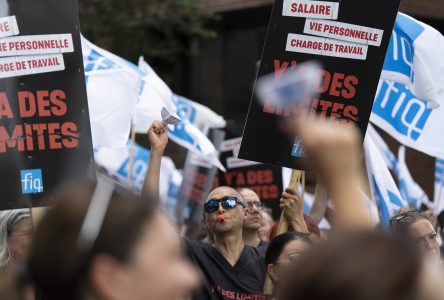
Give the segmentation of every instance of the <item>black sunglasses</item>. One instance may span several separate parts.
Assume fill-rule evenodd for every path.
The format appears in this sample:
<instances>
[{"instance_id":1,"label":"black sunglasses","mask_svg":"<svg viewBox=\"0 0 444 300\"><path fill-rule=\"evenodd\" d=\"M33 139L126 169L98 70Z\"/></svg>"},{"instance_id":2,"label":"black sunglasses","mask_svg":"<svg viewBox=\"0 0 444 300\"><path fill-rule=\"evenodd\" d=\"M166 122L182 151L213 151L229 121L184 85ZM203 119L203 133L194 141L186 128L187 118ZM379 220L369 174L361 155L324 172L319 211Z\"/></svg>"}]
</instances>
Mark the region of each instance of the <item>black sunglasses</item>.
<instances>
[{"instance_id":1,"label":"black sunglasses","mask_svg":"<svg viewBox=\"0 0 444 300\"><path fill-rule=\"evenodd\" d=\"M235 208L238 204L243 206L244 207L246 206L240 201L239 201L237 197L229 196L218 199L211 199L204 204L204 208L206 213L212 213L217 211L219 207L219 203L221 204L224 209L231 209Z\"/></svg>"}]
</instances>

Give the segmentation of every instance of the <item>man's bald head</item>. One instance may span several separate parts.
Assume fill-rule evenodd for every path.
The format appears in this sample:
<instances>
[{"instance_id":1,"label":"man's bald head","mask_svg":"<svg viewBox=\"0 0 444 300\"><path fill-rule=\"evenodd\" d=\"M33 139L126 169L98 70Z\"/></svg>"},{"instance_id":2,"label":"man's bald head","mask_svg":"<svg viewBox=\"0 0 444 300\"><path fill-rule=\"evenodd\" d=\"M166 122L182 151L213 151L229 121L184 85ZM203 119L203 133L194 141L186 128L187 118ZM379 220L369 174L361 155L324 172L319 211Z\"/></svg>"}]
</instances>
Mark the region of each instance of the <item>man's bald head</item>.
<instances>
[{"instance_id":1,"label":"man's bald head","mask_svg":"<svg viewBox=\"0 0 444 300\"><path fill-rule=\"evenodd\" d=\"M207 202L211 199L220 199L227 196L233 196L235 197L245 205L245 202L242 196L236 189L226 186L222 186L216 188L211 191L207 197L206 202Z\"/></svg>"}]
</instances>

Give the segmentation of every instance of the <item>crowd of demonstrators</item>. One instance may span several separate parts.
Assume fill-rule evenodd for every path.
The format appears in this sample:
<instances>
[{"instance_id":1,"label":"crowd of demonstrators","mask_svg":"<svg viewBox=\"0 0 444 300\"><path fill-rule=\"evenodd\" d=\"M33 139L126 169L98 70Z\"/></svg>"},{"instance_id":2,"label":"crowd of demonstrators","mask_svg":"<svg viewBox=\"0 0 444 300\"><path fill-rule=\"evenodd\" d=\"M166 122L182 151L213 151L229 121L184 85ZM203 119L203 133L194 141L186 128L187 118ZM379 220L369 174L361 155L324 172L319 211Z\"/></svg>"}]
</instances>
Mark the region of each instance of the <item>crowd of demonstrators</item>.
<instances>
[{"instance_id":1,"label":"crowd of demonstrators","mask_svg":"<svg viewBox=\"0 0 444 300\"><path fill-rule=\"evenodd\" d=\"M32 233L32 225L30 211L29 209L17 209L19 210L0 211L0 273L6 272L10 267L14 268L17 264L20 265L26 262Z\"/></svg>"},{"instance_id":2,"label":"crowd of demonstrators","mask_svg":"<svg viewBox=\"0 0 444 300\"><path fill-rule=\"evenodd\" d=\"M71 299L75 300L149 299L179 299L190 294L199 282L198 274L181 253L179 236L171 220L154 205L124 189L108 179L100 178L96 185L92 184L65 189L57 197L58 201L38 225L31 248L28 266L28 272L40 294L47 300Z\"/></svg>"},{"instance_id":3,"label":"crowd of demonstrators","mask_svg":"<svg viewBox=\"0 0 444 300\"><path fill-rule=\"evenodd\" d=\"M111 180L100 177L97 182L73 187L66 187L57 193L57 201L35 229L30 249L27 245L32 230L29 210L1 213L0 220L2 270L9 269L8 278L0 281L0 299L40 300L67 299L77 300L164 299L265 299L264 290L265 276L269 276L274 285L272 298L279 300L302 300L347 299L376 300L394 299L411 300L444 300L443 272L435 229L424 213L419 211L403 211L391 220L392 232L383 232L373 226L361 196L361 139L357 130L300 117L295 127L304 144L307 162L322 184L323 196L318 198L316 211L325 211L327 194L331 197L335 210L334 226L328 240L321 240L318 225L323 213L314 213L312 217L303 214L303 202L295 189L286 188L279 202L291 231L274 237L271 221L267 217L259 198L253 191L246 189L237 190L226 186L216 188L209 193L204 204L204 224L212 238L206 242L180 238L174 223L158 208L160 161L168 141L166 126L156 120L149 129L148 138L151 145L151 157L141 197L135 195ZM32 285L35 290L36 297L24 291ZM25 262L25 268L17 268L16 262ZM265 234L269 231L271 240L267 244ZM1 287L9 284L8 295Z\"/></svg>"},{"instance_id":4,"label":"crowd of demonstrators","mask_svg":"<svg viewBox=\"0 0 444 300\"><path fill-rule=\"evenodd\" d=\"M257 234L260 227L260 209L262 205L256 194L249 190L238 191L230 187L222 186L211 191L203 204L205 213L204 222L214 238L214 245L210 245L196 241L185 239L186 250L189 257L204 275L203 287L191 298L196 299L254 299L264 299L263 292L266 271L265 258L265 246L259 245L260 241ZM296 195L284 192L281 206L286 209L285 217L293 227L308 232L300 209L301 205ZM164 125L160 122L155 122L152 129L156 134L149 135L150 142L155 151L164 151L167 141L167 131L163 129ZM152 193L151 187L155 187L158 178L148 177L144 188L148 193ZM153 159L160 159L161 155L157 157L152 157L149 163L158 164ZM248 239L247 234L254 232L253 239ZM247 245L244 241L246 237L253 246ZM249 231L244 235L245 227ZM244 193L245 197L240 192Z\"/></svg>"}]
</instances>

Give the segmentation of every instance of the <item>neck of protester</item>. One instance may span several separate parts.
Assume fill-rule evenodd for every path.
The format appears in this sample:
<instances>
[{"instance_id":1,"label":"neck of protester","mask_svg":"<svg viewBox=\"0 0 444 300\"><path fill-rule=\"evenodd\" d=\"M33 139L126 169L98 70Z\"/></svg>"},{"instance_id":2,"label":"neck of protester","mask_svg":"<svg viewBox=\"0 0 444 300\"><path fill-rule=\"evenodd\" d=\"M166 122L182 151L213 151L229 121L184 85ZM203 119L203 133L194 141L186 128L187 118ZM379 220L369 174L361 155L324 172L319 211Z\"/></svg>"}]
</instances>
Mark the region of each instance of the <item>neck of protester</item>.
<instances>
[{"instance_id":1,"label":"neck of protester","mask_svg":"<svg viewBox=\"0 0 444 300\"><path fill-rule=\"evenodd\" d=\"M238 260L241 254L244 247L244 243L242 237L242 233L241 231L235 234L215 236L215 245L216 249L220 252L231 265L234 266Z\"/></svg>"},{"instance_id":2,"label":"neck of protester","mask_svg":"<svg viewBox=\"0 0 444 300\"><path fill-rule=\"evenodd\" d=\"M259 245L260 241L260 239L257 232L257 229L252 229L244 228L242 233L243 235L243 240L245 244L252 247L256 247Z\"/></svg>"}]
</instances>

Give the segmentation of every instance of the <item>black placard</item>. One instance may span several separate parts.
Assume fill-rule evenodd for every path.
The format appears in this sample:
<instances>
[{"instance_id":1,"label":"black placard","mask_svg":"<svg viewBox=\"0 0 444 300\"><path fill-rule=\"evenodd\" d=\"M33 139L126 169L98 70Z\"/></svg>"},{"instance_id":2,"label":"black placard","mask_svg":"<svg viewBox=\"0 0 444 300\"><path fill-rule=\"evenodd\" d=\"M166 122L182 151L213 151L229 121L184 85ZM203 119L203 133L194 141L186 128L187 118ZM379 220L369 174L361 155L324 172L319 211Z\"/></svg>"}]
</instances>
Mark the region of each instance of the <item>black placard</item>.
<instances>
[{"instance_id":1,"label":"black placard","mask_svg":"<svg viewBox=\"0 0 444 300\"><path fill-rule=\"evenodd\" d=\"M311 99L304 103L307 107L307 113L318 113L321 119L332 120L340 120L351 126L357 125L364 135L366 130L381 71L400 1L386 1L382 0L366 1L347 0L337 1L304 1L276 0L274 4L260 66L258 76L274 73L277 78L286 70L304 61L317 60L323 65L323 75L319 87L320 96L316 99ZM259 162L279 165L295 169L302 169L303 152L299 140L291 140L281 129L282 125L280 121L287 116L291 116L291 110L284 110L261 104L253 96L251 101L239 156L240 158ZM354 42L344 41L344 36L355 38ZM336 53L343 57L334 57ZM311 30L304 33L304 28ZM368 28L377 29L370 32ZM288 14L284 16L284 8ZM315 25L323 22L323 26ZM334 14L336 8L338 13Z\"/></svg>"},{"instance_id":2,"label":"black placard","mask_svg":"<svg viewBox=\"0 0 444 300\"><path fill-rule=\"evenodd\" d=\"M77 2L73 0L16 0L14 1L2 1L0 23L5 22L14 27L16 23L18 31L3 32L0 42L0 145L0 187L2 191L0 202L0 209L8 209L46 205L43 201L49 193L62 184L94 177L94 164L90 126L81 49Z\"/></svg>"}]
</instances>

